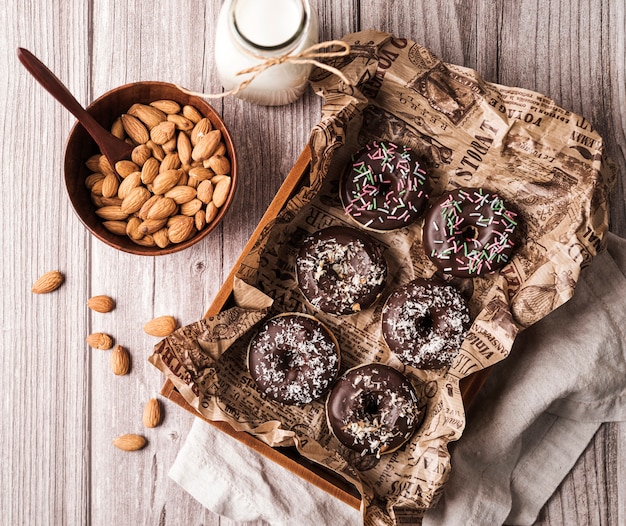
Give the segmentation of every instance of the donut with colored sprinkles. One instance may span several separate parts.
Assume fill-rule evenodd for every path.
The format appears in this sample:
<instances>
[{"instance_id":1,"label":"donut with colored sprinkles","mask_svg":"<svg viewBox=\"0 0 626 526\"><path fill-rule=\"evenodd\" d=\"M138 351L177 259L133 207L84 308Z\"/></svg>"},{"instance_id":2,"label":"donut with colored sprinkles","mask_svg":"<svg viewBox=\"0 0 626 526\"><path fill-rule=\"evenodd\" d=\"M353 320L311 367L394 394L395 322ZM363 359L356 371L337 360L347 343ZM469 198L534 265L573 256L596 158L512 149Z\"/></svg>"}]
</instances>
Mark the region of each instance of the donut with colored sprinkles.
<instances>
[{"instance_id":1,"label":"donut with colored sprinkles","mask_svg":"<svg viewBox=\"0 0 626 526\"><path fill-rule=\"evenodd\" d=\"M323 323L312 316L298 313L285 313L274 317L265 322L248 344L248 365L249 371L259 390L270 399L282 404L300 406L310 403L324 395L338 375L340 363L340 354L338 342L333 334Z\"/></svg>"},{"instance_id":2,"label":"donut with colored sprinkles","mask_svg":"<svg viewBox=\"0 0 626 526\"><path fill-rule=\"evenodd\" d=\"M399 371L387 365L376 363L369 363L350 369L339 378L332 388L326 403L326 412L328 424L334 436L345 446L363 456L370 455L380 456L395 451L408 441L423 419L423 413L415 389L407 377Z\"/></svg>"},{"instance_id":3,"label":"donut with colored sprinkles","mask_svg":"<svg viewBox=\"0 0 626 526\"><path fill-rule=\"evenodd\" d=\"M424 222L423 243L426 254L443 273L457 277L470 278L494 272L508 263L517 244L519 215L512 210L508 203L497 194L478 188L460 188L445 193L436 200L426 214Z\"/></svg>"},{"instance_id":4,"label":"donut with colored sprinkles","mask_svg":"<svg viewBox=\"0 0 626 526\"><path fill-rule=\"evenodd\" d=\"M442 280L418 278L397 288L386 300L382 313L382 334L390 349L402 363L421 369L437 369L450 366L459 351L471 322L467 302L456 288Z\"/></svg>"},{"instance_id":5,"label":"donut with colored sprinkles","mask_svg":"<svg viewBox=\"0 0 626 526\"><path fill-rule=\"evenodd\" d=\"M415 152L409 147L385 141L373 141L353 155L342 176L340 184L340 198L346 214L364 228L376 231L390 231L410 225L422 216L426 209L431 188L427 175Z\"/></svg>"}]
</instances>

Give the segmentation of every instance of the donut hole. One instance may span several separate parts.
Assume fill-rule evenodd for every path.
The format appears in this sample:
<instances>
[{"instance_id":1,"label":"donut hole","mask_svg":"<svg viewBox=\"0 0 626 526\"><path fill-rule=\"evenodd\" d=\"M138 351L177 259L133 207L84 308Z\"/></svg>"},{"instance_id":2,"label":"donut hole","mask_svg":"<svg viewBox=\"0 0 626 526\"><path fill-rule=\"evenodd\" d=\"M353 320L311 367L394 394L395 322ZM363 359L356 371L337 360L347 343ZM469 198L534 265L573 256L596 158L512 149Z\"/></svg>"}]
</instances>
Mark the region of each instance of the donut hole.
<instances>
[{"instance_id":1,"label":"donut hole","mask_svg":"<svg viewBox=\"0 0 626 526\"><path fill-rule=\"evenodd\" d=\"M366 422L372 422L379 413L380 407L380 402L379 398L376 393L370 392L366 392L362 394L360 402L360 408L362 412L361 418Z\"/></svg>"},{"instance_id":2,"label":"donut hole","mask_svg":"<svg viewBox=\"0 0 626 526\"><path fill-rule=\"evenodd\" d=\"M394 191L394 188L392 182L388 181L381 181L377 186L377 194L381 196L386 196Z\"/></svg>"},{"instance_id":3,"label":"donut hole","mask_svg":"<svg viewBox=\"0 0 626 526\"><path fill-rule=\"evenodd\" d=\"M429 313L416 319L416 323L415 324L418 332L422 334L430 332L433 330L435 324L432 316Z\"/></svg>"},{"instance_id":4,"label":"donut hole","mask_svg":"<svg viewBox=\"0 0 626 526\"><path fill-rule=\"evenodd\" d=\"M467 225L462 231L462 235L465 240L470 241L477 240L479 236L479 232L477 228L475 226L471 225Z\"/></svg>"}]
</instances>

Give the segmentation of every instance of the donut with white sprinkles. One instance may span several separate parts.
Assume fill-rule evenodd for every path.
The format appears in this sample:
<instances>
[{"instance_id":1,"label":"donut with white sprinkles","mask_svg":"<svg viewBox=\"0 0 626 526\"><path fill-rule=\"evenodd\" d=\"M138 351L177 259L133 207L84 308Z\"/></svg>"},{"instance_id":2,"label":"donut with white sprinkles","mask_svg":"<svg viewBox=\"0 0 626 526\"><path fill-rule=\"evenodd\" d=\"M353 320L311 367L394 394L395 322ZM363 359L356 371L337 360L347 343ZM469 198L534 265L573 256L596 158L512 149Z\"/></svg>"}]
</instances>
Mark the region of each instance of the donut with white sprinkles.
<instances>
[{"instance_id":1,"label":"donut with white sprinkles","mask_svg":"<svg viewBox=\"0 0 626 526\"><path fill-rule=\"evenodd\" d=\"M341 178L340 187L340 197L346 214L363 227L375 231L390 231L410 225L422 216L426 209L431 188L427 174L414 151L409 147L385 141L373 141L353 155Z\"/></svg>"},{"instance_id":2,"label":"donut with white sprinkles","mask_svg":"<svg viewBox=\"0 0 626 526\"><path fill-rule=\"evenodd\" d=\"M512 210L509 204L496 193L486 191L480 188L460 188L445 193L437 199L426 213L423 232L423 243L426 254L442 272L456 277L469 278L479 276L496 271L508 263L517 243L518 229L518 214Z\"/></svg>"},{"instance_id":3,"label":"donut with white sprinkles","mask_svg":"<svg viewBox=\"0 0 626 526\"><path fill-rule=\"evenodd\" d=\"M470 323L470 316L466 301L457 289L441 280L418 278L398 288L388 297L382 312L382 334L390 349L402 363L421 369L437 369L450 366L459 351Z\"/></svg>"},{"instance_id":4,"label":"donut with white sprinkles","mask_svg":"<svg viewBox=\"0 0 626 526\"><path fill-rule=\"evenodd\" d=\"M300 406L312 402L324 395L338 374L340 362L339 345L333 333L321 322L311 315L297 313L283 313L266 321L250 342L248 348L248 365L249 371L259 390L270 399L283 404Z\"/></svg>"},{"instance_id":5,"label":"donut with white sprinkles","mask_svg":"<svg viewBox=\"0 0 626 526\"><path fill-rule=\"evenodd\" d=\"M383 290L387 274L387 264L380 246L364 232L344 226L334 226L314 232L305 239L296 258L296 269L299 288L305 297L313 307L327 313L341 315L352 314L368 308L375 302Z\"/></svg>"},{"instance_id":6,"label":"donut with white sprinkles","mask_svg":"<svg viewBox=\"0 0 626 526\"><path fill-rule=\"evenodd\" d=\"M337 380L328 397L326 405L327 420L332 433L344 445L362 456L371 455L379 456L395 451L408 441L423 419L423 413L415 389L407 377L399 371L387 365L376 363L371 363L358 366L349 370Z\"/></svg>"}]
</instances>

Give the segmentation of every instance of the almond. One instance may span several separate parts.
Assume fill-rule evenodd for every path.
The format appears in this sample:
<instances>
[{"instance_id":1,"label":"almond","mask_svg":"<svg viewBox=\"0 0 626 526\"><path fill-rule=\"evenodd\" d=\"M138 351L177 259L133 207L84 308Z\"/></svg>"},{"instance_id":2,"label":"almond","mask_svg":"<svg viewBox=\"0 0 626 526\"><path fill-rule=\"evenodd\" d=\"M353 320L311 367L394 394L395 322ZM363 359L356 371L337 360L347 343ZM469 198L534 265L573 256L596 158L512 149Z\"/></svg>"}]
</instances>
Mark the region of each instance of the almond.
<instances>
[{"instance_id":1,"label":"almond","mask_svg":"<svg viewBox=\"0 0 626 526\"><path fill-rule=\"evenodd\" d=\"M121 118L117 117L111 126L111 134L120 139L124 140L126 136L125 131L121 122Z\"/></svg>"},{"instance_id":2,"label":"almond","mask_svg":"<svg viewBox=\"0 0 626 526\"><path fill-rule=\"evenodd\" d=\"M172 169L177 169L181 167L181 162L179 156L177 152L173 152L166 155L160 165L159 169L159 173L163 173L165 171Z\"/></svg>"},{"instance_id":3,"label":"almond","mask_svg":"<svg viewBox=\"0 0 626 526\"><path fill-rule=\"evenodd\" d=\"M125 220L127 217L129 215L121 211L121 205L109 205L98 208L95 212L98 216L105 220Z\"/></svg>"},{"instance_id":4,"label":"almond","mask_svg":"<svg viewBox=\"0 0 626 526\"><path fill-rule=\"evenodd\" d=\"M113 440L113 445L119 449L125 451L134 451L142 449L146 444L146 440L143 436L135 434L126 434L118 437Z\"/></svg>"},{"instance_id":5,"label":"almond","mask_svg":"<svg viewBox=\"0 0 626 526\"><path fill-rule=\"evenodd\" d=\"M150 157L143 165L141 171L141 181L146 185L151 184L159 173L160 162L154 157Z\"/></svg>"},{"instance_id":6,"label":"almond","mask_svg":"<svg viewBox=\"0 0 626 526\"><path fill-rule=\"evenodd\" d=\"M181 177L183 171L179 169L174 169L172 170L168 170L162 173L158 174L152 183L152 190L154 194L163 194L172 188L177 184Z\"/></svg>"},{"instance_id":7,"label":"almond","mask_svg":"<svg viewBox=\"0 0 626 526\"><path fill-rule=\"evenodd\" d=\"M44 294L52 292L60 287L64 281L64 277L62 273L56 270L47 272L38 278L32 286L31 291L36 294Z\"/></svg>"},{"instance_id":8,"label":"almond","mask_svg":"<svg viewBox=\"0 0 626 526\"><path fill-rule=\"evenodd\" d=\"M136 215L140 218L144 220L147 219L147 215L151 207L159 200L161 196L155 195L154 195L147 200Z\"/></svg>"},{"instance_id":9,"label":"almond","mask_svg":"<svg viewBox=\"0 0 626 526\"><path fill-rule=\"evenodd\" d=\"M165 193L165 197L171 198L178 204L183 204L190 201L196 197L196 189L186 185L178 185L173 188Z\"/></svg>"},{"instance_id":10,"label":"almond","mask_svg":"<svg viewBox=\"0 0 626 526\"><path fill-rule=\"evenodd\" d=\"M213 178L215 175L213 171L207 168L201 167L194 167L189 170L189 175L195 178L199 182L209 179Z\"/></svg>"},{"instance_id":11,"label":"almond","mask_svg":"<svg viewBox=\"0 0 626 526\"><path fill-rule=\"evenodd\" d=\"M175 133L176 127L174 123L169 121L164 121L153 127L150 131L150 138L155 144L159 145L163 145L173 138Z\"/></svg>"},{"instance_id":12,"label":"almond","mask_svg":"<svg viewBox=\"0 0 626 526\"><path fill-rule=\"evenodd\" d=\"M108 231L116 235L126 235L126 231L127 223L126 221L104 221L102 224Z\"/></svg>"},{"instance_id":13,"label":"almond","mask_svg":"<svg viewBox=\"0 0 626 526\"><path fill-rule=\"evenodd\" d=\"M170 154L175 152L176 151L177 141L177 137L175 133L174 134L167 142L162 145L163 149L166 154Z\"/></svg>"},{"instance_id":14,"label":"almond","mask_svg":"<svg viewBox=\"0 0 626 526\"><path fill-rule=\"evenodd\" d=\"M128 114L123 114L121 117L122 123L127 134L136 144L146 144L150 138L148 131L143 123L135 116Z\"/></svg>"},{"instance_id":15,"label":"almond","mask_svg":"<svg viewBox=\"0 0 626 526\"><path fill-rule=\"evenodd\" d=\"M103 180L102 193L103 197L112 197L117 195L118 189L120 184L118 179L116 175L112 174L107 174Z\"/></svg>"},{"instance_id":16,"label":"almond","mask_svg":"<svg viewBox=\"0 0 626 526\"><path fill-rule=\"evenodd\" d=\"M195 226L197 230L202 230L206 225L206 214L205 210L200 210L195 214L194 218Z\"/></svg>"},{"instance_id":17,"label":"almond","mask_svg":"<svg viewBox=\"0 0 626 526\"><path fill-rule=\"evenodd\" d=\"M154 241L153 235L149 234L137 239L133 239L133 243L134 242L139 245L147 247L154 247L156 244L155 239Z\"/></svg>"},{"instance_id":18,"label":"almond","mask_svg":"<svg viewBox=\"0 0 626 526\"><path fill-rule=\"evenodd\" d=\"M141 144L134 148L131 154L131 160L138 166L142 167L147 160L151 157L152 153L150 149L145 144Z\"/></svg>"},{"instance_id":19,"label":"almond","mask_svg":"<svg viewBox=\"0 0 626 526\"><path fill-rule=\"evenodd\" d=\"M105 178L104 174L97 172L95 172L86 177L85 182L85 186L89 189L91 190L95 184L99 181L101 181Z\"/></svg>"},{"instance_id":20,"label":"almond","mask_svg":"<svg viewBox=\"0 0 626 526\"><path fill-rule=\"evenodd\" d=\"M140 185L141 181L141 172L138 171L133 173L126 176L119 186L118 191L118 197L122 199L126 198L130 192L132 190Z\"/></svg>"},{"instance_id":21,"label":"almond","mask_svg":"<svg viewBox=\"0 0 626 526\"><path fill-rule=\"evenodd\" d=\"M142 238L143 236L153 234L157 232L167 224L167 218L163 218L159 219L147 219L139 224L138 230L141 235L137 239L133 238L136 241ZM150 244L145 246L153 246L154 243ZM148 240L145 241L148 242Z\"/></svg>"},{"instance_id":22,"label":"almond","mask_svg":"<svg viewBox=\"0 0 626 526\"><path fill-rule=\"evenodd\" d=\"M121 212L129 215L139 211L141 208L152 195L148 189L142 186L138 186L129 191L128 195L124 198L120 208Z\"/></svg>"},{"instance_id":23,"label":"almond","mask_svg":"<svg viewBox=\"0 0 626 526\"><path fill-rule=\"evenodd\" d=\"M168 235L168 228L162 228L153 233L152 236L155 244L160 248L164 248L168 246L170 242Z\"/></svg>"},{"instance_id":24,"label":"almond","mask_svg":"<svg viewBox=\"0 0 626 526\"><path fill-rule=\"evenodd\" d=\"M100 168L100 164L99 163L101 154L94 154L88 158L85 164L88 169L93 172L99 172Z\"/></svg>"},{"instance_id":25,"label":"almond","mask_svg":"<svg viewBox=\"0 0 626 526\"><path fill-rule=\"evenodd\" d=\"M180 213L184 215L190 216L194 216L202 207L204 203L199 199L197 198L181 205L180 208Z\"/></svg>"},{"instance_id":26,"label":"almond","mask_svg":"<svg viewBox=\"0 0 626 526\"><path fill-rule=\"evenodd\" d=\"M105 175L116 175L114 170L107 158L103 155L102 154L99 158L99 171Z\"/></svg>"},{"instance_id":27,"label":"almond","mask_svg":"<svg viewBox=\"0 0 626 526\"><path fill-rule=\"evenodd\" d=\"M191 142L187 134L183 132L179 132L177 139L177 149L180 161L181 161L182 165L186 166L190 164L192 159L191 160L192 147Z\"/></svg>"},{"instance_id":28,"label":"almond","mask_svg":"<svg viewBox=\"0 0 626 526\"><path fill-rule=\"evenodd\" d=\"M207 167L213 170L218 175L222 174L226 174L230 173L230 169L231 167L229 159L223 155L214 155L209 158L207 163Z\"/></svg>"},{"instance_id":29,"label":"almond","mask_svg":"<svg viewBox=\"0 0 626 526\"><path fill-rule=\"evenodd\" d=\"M156 107L143 104L134 104L128 111L128 113L133 115L143 122L148 127L146 128L151 129L167 119L167 115Z\"/></svg>"},{"instance_id":30,"label":"almond","mask_svg":"<svg viewBox=\"0 0 626 526\"><path fill-rule=\"evenodd\" d=\"M210 131L213 129L212 124L209 119L205 117L198 121L194 127L190 134L190 139L193 146L196 146L199 140L203 137Z\"/></svg>"},{"instance_id":31,"label":"almond","mask_svg":"<svg viewBox=\"0 0 626 526\"><path fill-rule=\"evenodd\" d=\"M137 164L132 161L128 160L120 160L115 165L115 170L122 178L126 178L130 173L136 172L140 170L140 168Z\"/></svg>"},{"instance_id":32,"label":"almond","mask_svg":"<svg viewBox=\"0 0 626 526\"><path fill-rule=\"evenodd\" d=\"M159 161L159 162L163 160L165 153L161 145L159 145L155 143L151 140L149 140L146 144L150 149L152 153L152 156Z\"/></svg>"},{"instance_id":33,"label":"almond","mask_svg":"<svg viewBox=\"0 0 626 526\"><path fill-rule=\"evenodd\" d=\"M194 123L182 115L178 114L171 114L167 116L167 120L174 123L177 130L184 131L191 131L194 127Z\"/></svg>"},{"instance_id":34,"label":"almond","mask_svg":"<svg viewBox=\"0 0 626 526\"><path fill-rule=\"evenodd\" d=\"M139 228L143 221L138 217L133 216L128 220L126 229L126 233L132 240L136 240L141 238L144 234L140 232Z\"/></svg>"},{"instance_id":35,"label":"almond","mask_svg":"<svg viewBox=\"0 0 626 526\"><path fill-rule=\"evenodd\" d=\"M153 319L145 324L143 328L144 332L152 336L161 337L166 337L176 330L177 326L177 322L173 316L164 315Z\"/></svg>"},{"instance_id":36,"label":"almond","mask_svg":"<svg viewBox=\"0 0 626 526\"><path fill-rule=\"evenodd\" d=\"M172 243L180 243L190 238L194 234L195 228L195 222L193 217L181 215L173 216L168 223L168 237Z\"/></svg>"},{"instance_id":37,"label":"almond","mask_svg":"<svg viewBox=\"0 0 626 526\"><path fill-rule=\"evenodd\" d=\"M178 113L182 110L180 106L177 102L167 99L162 100L157 100L150 103L150 106L157 108L167 114L174 114Z\"/></svg>"},{"instance_id":38,"label":"almond","mask_svg":"<svg viewBox=\"0 0 626 526\"><path fill-rule=\"evenodd\" d=\"M111 354L110 359L110 366L114 374L120 376L125 375L129 372L130 368L130 356L128 352L125 348L120 345L116 345Z\"/></svg>"},{"instance_id":39,"label":"almond","mask_svg":"<svg viewBox=\"0 0 626 526\"><path fill-rule=\"evenodd\" d=\"M111 336L105 333L100 332L96 332L89 335L86 339L87 344L91 347L95 349L103 350L107 350L112 347L113 343Z\"/></svg>"},{"instance_id":40,"label":"almond","mask_svg":"<svg viewBox=\"0 0 626 526\"><path fill-rule=\"evenodd\" d=\"M182 109L182 115L194 123L194 124L200 121L203 117L201 113L193 106L189 105L185 105Z\"/></svg>"},{"instance_id":41,"label":"almond","mask_svg":"<svg viewBox=\"0 0 626 526\"><path fill-rule=\"evenodd\" d=\"M213 190L213 196L212 200L215 205L219 208L223 206L226 201L228 197L231 185L231 181L230 177L226 177L218 182Z\"/></svg>"},{"instance_id":42,"label":"almond","mask_svg":"<svg viewBox=\"0 0 626 526\"><path fill-rule=\"evenodd\" d=\"M211 223L216 216L218 212L218 208L217 207L213 201L212 201L206 205L206 215L205 219L207 224Z\"/></svg>"},{"instance_id":43,"label":"almond","mask_svg":"<svg viewBox=\"0 0 626 526\"><path fill-rule=\"evenodd\" d=\"M161 407L159 401L155 398L151 398L146 404L144 408L143 415L143 423L145 427L150 428L154 428L158 426L161 422Z\"/></svg>"},{"instance_id":44,"label":"almond","mask_svg":"<svg viewBox=\"0 0 626 526\"><path fill-rule=\"evenodd\" d=\"M213 185L210 180L204 180L200 182L196 190L197 196L203 203L207 204L212 201L213 193Z\"/></svg>"},{"instance_id":45,"label":"almond","mask_svg":"<svg viewBox=\"0 0 626 526\"><path fill-rule=\"evenodd\" d=\"M218 130L212 130L198 140L192 151L192 159L196 161L202 161L211 157L214 153L221 140L221 132Z\"/></svg>"},{"instance_id":46,"label":"almond","mask_svg":"<svg viewBox=\"0 0 626 526\"><path fill-rule=\"evenodd\" d=\"M162 219L166 218L175 213L178 206L174 200L168 197L159 196L160 198L154 203L152 207L148 210L146 218L147 220L154 219Z\"/></svg>"},{"instance_id":47,"label":"almond","mask_svg":"<svg viewBox=\"0 0 626 526\"><path fill-rule=\"evenodd\" d=\"M102 313L107 313L111 311L115 308L115 304L114 300L110 297L106 295L99 295L88 298L87 305L91 310Z\"/></svg>"}]
</instances>

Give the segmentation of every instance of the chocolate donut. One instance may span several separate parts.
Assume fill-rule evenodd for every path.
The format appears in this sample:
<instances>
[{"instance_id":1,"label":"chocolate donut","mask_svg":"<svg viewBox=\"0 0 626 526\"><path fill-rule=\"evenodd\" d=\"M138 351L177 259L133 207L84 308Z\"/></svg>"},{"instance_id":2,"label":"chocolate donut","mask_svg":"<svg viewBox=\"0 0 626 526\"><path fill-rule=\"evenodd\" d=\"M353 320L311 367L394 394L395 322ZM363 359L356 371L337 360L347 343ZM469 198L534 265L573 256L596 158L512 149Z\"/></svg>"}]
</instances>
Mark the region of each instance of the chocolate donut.
<instances>
[{"instance_id":1,"label":"chocolate donut","mask_svg":"<svg viewBox=\"0 0 626 526\"><path fill-rule=\"evenodd\" d=\"M423 233L423 243L426 253L437 267L445 273L458 277L473 277L496 271L508 262L516 244L517 215L499 195L478 188L459 188L445 193L433 204L426 214Z\"/></svg>"},{"instance_id":2,"label":"chocolate donut","mask_svg":"<svg viewBox=\"0 0 626 526\"><path fill-rule=\"evenodd\" d=\"M340 184L340 197L346 213L359 224L368 229L380 231L389 231L409 225L421 217L426 208L431 188L425 172L414 151L405 146L383 141L375 141L367 145L352 156L352 162L348 164L342 176Z\"/></svg>"},{"instance_id":3,"label":"chocolate donut","mask_svg":"<svg viewBox=\"0 0 626 526\"><path fill-rule=\"evenodd\" d=\"M422 369L435 369L449 366L458 353L470 323L468 307L463 297L454 287L440 280L427 280L418 278L398 288L388 298L382 311L382 334L391 351L406 365Z\"/></svg>"},{"instance_id":4,"label":"chocolate donut","mask_svg":"<svg viewBox=\"0 0 626 526\"><path fill-rule=\"evenodd\" d=\"M359 366L349 370L335 383L327 399L326 410L329 427L337 439L348 448L357 452L363 456L390 453L402 446L411 436L422 419L423 413L418 404L418 397L411 383L405 375L390 366L377 363L372 363Z\"/></svg>"},{"instance_id":5,"label":"chocolate donut","mask_svg":"<svg viewBox=\"0 0 626 526\"><path fill-rule=\"evenodd\" d=\"M248 365L249 371L259 390L272 400L286 405L302 405L312 402L323 395L337 376L340 362L339 347L336 338L328 328L313 316L294 313L285 313L269 319L251 340L248 347Z\"/></svg>"},{"instance_id":6,"label":"chocolate donut","mask_svg":"<svg viewBox=\"0 0 626 526\"><path fill-rule=\"evenodd\" d=\"M350 314L367 308L372 305L382 292L387 274L387 265L380 246L364 233L349 227L335 226L315 232L305 239L296 259L296 269L299 287L306 298L314 307L328 313L337 314Z\"/></svg>"}]
</instances>

